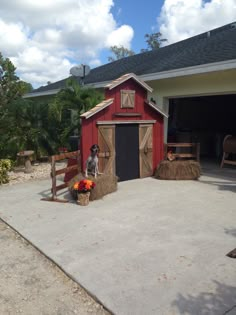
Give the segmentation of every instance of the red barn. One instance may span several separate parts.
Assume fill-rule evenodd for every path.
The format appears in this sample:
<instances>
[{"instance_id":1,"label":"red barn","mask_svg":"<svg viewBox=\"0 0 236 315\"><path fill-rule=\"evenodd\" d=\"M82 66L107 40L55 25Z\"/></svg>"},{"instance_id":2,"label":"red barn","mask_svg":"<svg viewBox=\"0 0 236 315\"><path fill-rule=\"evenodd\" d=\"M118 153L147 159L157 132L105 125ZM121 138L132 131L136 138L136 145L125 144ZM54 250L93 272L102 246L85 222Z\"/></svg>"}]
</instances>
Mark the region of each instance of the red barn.
<instances>
[{"instance_id":1,"label":"red barn","mask_svg":"<svg viewBox=\"0 0 236 315\"><path fill-rule=\"evenodd\" d=\"M152 88L142 81L134 74L130 73L123 76L113 81L105 87L105 100L90 110L81 115L82 120L81 143L81 156L82 168L84 169L86 160L90 153L90 147L94 144L98 144L100 148L99 159L99 172L115 174L122 180L127 180L142 177L151 176L155 168L163 158L163 118L167 116L153 103L147 100L147 92L152 92Z\"/></svg>"}]
</instances>

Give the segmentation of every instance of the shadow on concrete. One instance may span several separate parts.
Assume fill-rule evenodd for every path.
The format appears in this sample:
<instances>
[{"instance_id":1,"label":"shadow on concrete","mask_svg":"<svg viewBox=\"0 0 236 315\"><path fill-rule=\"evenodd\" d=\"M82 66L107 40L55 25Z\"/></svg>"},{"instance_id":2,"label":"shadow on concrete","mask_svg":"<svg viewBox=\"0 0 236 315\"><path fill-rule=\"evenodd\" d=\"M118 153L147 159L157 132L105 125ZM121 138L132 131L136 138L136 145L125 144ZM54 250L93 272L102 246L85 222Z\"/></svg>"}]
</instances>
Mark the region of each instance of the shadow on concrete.
<instances>
[{"instance_id":1,"label":"shadow on concrete","mask_svg":"<svg viewBox=\"0 0 236 315\"><path fill-rule=\"evenodd\" d=\"M203 292L196 296L189 295L185 296L179 293L176 300L171 304L178 309L180 314L203 315L221 315L232 314L230 315L236 314L236 287L226 285L221 283L217 281L213 281L216 286L215 293Z\"/></svg>"},{"instance_id":2,"label":"shadow on concrete","mask_svg":"<svg viewBox=\"0 0 236 315\"><path fill-rule=\"evenodd\" d=\"M44 190L38 193L42 198L47 198L51 197L52 193L51 195L51 189L47 189L45 190Z\"/></svg>"},{"instance_id":3,"label":"shadow on concrete","mask_svg":"<svg viewBox=\"0 0 236 315\"><path fill-rule=\"evenodd\" d=\"M68 200L68 202L72 203L76 203L67 187L57 192L57 198L60 199L64 200ZM37 193L37 194L41 196L41 199L50 199L52 196L51 189L47 189Z\"/></svg>"},{"instance_id":4,"label":"shadow on concrete","mask_svg":"<svg viewBox=\"0 0 236 315\"><path fill-rule=\"evenodd\" d=\"M202 160L201 165L202 175L217 179L229 180L236 181L236 167L232 167L227 165L225 165L222 169L219 164L213 162L203 161Z\"/></svg>"},{"instance_id":5,"label":"shadow on concrete","mask_svg":"<svg viewBox=\"0 0 236 315\"><path fill-rule=\"evenodd\" d=\"M231 228L233 229L225 229L225 233L230 235L236 237L236 228Z\"/></svg>"},{"instance_id":6,"label":"shadow on concrete","mask_svg":"<svg viewBox=\"0 0 236 315\"><path fill-rule=\"evenodd\" d=\"M207 184L215 186L218 186L218 189L222 191L230 191L235 193L236 191L236 180L234 181L223 181L207 180L201 179L198 181L204 184ZM212 176L208 175L206 176L210 177Z\"/></svg>"},{"instance_id":7,"label":"shadow on concrete","mask_svg":"<svg viewBox=\"0 0 236 315\"><path fill-rule=\"evenodd\" d=\"M224 168L220 168L218 164L210 162L204 161L201 163L202 175L199 180L199 182L206 184L211 184L209 185L217 186L219 190L223 191L227 191L236 192L236 168L228 167L227 164Z\"/></svg>"}]
</instances>

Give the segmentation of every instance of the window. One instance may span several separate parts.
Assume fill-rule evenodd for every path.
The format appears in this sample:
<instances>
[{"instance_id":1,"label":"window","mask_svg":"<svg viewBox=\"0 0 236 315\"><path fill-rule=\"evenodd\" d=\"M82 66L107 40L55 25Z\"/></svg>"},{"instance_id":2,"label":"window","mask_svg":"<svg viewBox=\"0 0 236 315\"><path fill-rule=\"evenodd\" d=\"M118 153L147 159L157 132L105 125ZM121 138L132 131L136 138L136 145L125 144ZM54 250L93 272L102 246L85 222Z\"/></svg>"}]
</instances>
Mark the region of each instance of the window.
<instances>
[{"instance_id":1,"label":"window","mask_svg":"<svg viewBox=\"0 0 236 315\"><path fill-rule=\"evenodd\" d=\"M135 91L133 90L121 90L121 108L134 108L135 102Z\"/></svg>"}]
</instances>

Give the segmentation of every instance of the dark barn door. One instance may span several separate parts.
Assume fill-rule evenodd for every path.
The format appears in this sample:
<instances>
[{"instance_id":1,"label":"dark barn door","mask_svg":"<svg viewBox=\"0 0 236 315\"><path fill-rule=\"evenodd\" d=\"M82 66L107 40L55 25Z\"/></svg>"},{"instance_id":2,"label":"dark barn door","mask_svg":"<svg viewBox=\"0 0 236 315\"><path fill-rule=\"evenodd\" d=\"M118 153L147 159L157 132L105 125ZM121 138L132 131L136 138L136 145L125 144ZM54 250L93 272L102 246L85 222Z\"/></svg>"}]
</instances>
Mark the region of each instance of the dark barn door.
<instances>
[{"instance_id":1,"label":"dark barn door","mask_svg":"<svg viewBox=\"0 0 236 315\"><path fill-rule=\"evenodd\" d=\"M116 161L116 174L119 178L120 181L123 181L132 179L139 178L139 129L138 125L134 124L122 124L120 125L116 125L115 136Z\"/></svg>"}]
</instances>

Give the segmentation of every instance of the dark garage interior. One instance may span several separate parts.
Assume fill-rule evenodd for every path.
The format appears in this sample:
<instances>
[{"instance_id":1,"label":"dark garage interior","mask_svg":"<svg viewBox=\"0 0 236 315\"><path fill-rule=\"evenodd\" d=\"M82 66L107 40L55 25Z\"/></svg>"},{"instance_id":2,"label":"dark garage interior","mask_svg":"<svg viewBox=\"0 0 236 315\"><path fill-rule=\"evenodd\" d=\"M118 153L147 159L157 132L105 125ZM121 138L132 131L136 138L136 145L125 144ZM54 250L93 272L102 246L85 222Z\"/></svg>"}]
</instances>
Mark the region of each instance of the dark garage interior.
<instances>
[{"instance_id":1,"label":"dark garage interior","mask_svg":"<svg viewBox=\"0 0 236 315\"><path fill-rule=\"evenodd\" d=\"M223 155L222 146L224 137L229 134L236 136L236 94L230 95L221 95L170 99L169 102L168 142L200 142L200 153L201 159L204 158L219 161L222 159L222 153Z\"/></svg>"}]
</instances>

